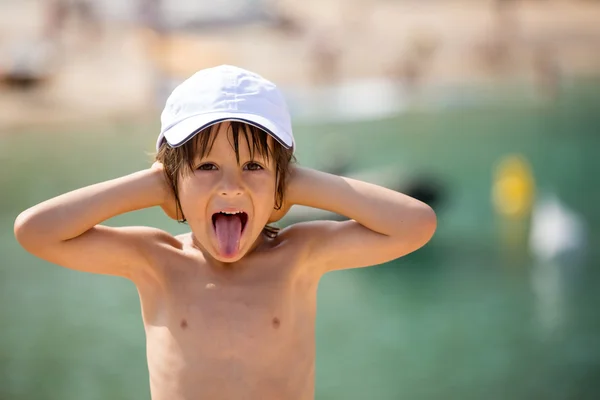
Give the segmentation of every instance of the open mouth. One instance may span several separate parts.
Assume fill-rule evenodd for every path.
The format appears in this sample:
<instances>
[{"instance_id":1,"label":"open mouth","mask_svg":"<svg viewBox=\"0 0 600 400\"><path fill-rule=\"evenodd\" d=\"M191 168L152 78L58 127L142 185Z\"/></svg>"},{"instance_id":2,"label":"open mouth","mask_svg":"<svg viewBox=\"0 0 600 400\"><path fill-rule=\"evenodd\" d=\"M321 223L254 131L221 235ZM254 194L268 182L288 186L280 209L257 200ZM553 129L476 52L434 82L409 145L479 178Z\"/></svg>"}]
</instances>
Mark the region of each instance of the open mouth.
<instances>
[{"instance_id":1,"label":"open mouth","mask_svg":"<svg viewBox=\"0 0 600 400\"><path fill-rule=\"evenodd\" d=\"M248 214L242 211L222 211L213 214L212 219L213 227L215 232L221 255L227 257L233 257L238 252L240 244L240 240L248 221Z\"/></svg>"},{"instance_id":2,"label":"open mouth","mask_svg":"<svg viewBox=\"0 0 600 400\"><path fill-rule=\"evenodd\" d=\"M213 226L216 231L217 225L217 220L222 219L230 219L239 218L241 225L241 232L243 232L245 227L248 220L248 214L242 211L238 211L228 212L222 211L212 214L212 220Z\"/></svg>"}]
</instances>

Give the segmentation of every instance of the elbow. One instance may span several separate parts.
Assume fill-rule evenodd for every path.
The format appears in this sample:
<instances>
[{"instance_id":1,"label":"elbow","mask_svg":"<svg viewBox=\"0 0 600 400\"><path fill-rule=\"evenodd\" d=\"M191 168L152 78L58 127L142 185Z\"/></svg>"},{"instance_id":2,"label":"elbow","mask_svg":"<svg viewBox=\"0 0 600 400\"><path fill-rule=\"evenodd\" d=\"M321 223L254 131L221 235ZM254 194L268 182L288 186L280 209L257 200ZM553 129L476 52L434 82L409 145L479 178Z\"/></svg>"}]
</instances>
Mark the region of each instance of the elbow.
<instances>
[{"instance_id":1,"label":"elbow","mask_svg":"<svg viewBox=\"0 0 600 400\"><path fill-rule=\"evenodd\" d=\"M426 245L433 237L437 228L437 217L433 209L424 204L418 211L414 211L412 220L409 226L405 226L399 236L399 240L410 248L409 252L414 251Z\"/></svg>"},{"instance_id":2,"label":"elbow","mask_svg":"<svg viewBox=\"0 0 600 400\"><path fill-rule=\"evenodd\" d=\"M397 259L420 249L428 243L434 235L437 227L437 217L434 211L428 205L424 205L417 210L413 210L410 220L404 218L397 224L400 228L395 235L390 235L389 260Z\"/></svg>"},{"instance_id":3,"label":"elbow","mask_svg":"<svg viewBox=\"0 0 600 400\"><path fill-rule=\"evenodd\" d=\"M14 223L14 235L18 243L25 249L32 252L32 246L36 241L34 237L37 230L36 225L36 221L34 216L27 210L18 215Z\"/></svg>"},{"instance_id":4,"label":"elbow","mask_svg":"<svg viewBox=\"0 0 600 400\"><path fill-rule=\"evenodd\" d=\"M435 211L430 207L428 205L424 211L422 219L423 219L422 225L423 229L423 239L424 237L423 245L429 242L434 235L437 228L437 217Z\"/></svg>"},{"instance_id":5,"label":"elbow","mask_svg":"<svg viewBox=\"0 0 600 400\"><path fill-rule=\"evenodd\" d=\"M26 243L28 235L27 232L29 228L30 223L30 219L26 211L19 214L15 220L13 229L15 238L23 247L25 242Z\"/></svg>"}]
</instances>

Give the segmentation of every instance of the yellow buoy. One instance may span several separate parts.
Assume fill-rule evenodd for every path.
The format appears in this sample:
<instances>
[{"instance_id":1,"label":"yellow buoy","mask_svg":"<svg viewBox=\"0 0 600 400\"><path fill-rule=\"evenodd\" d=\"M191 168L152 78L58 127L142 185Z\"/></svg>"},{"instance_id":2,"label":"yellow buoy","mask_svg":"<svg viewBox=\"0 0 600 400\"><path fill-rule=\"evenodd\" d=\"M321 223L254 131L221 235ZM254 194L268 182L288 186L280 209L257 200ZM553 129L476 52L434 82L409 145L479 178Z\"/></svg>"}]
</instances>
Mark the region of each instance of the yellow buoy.
<instances>
[{"instance_id":1,"label":"yellow buoy","mask_svg":"<svg viewBox=\"0 0 600 400\"><path fill-rule=\"evenodd\" d=\"M522 219L530 215L534 198L535 186L533 174L530 165L523 156L516 154L511 154L501 159L496 166L492 191L492 202L496 213L504 217L512 219Z\"/></svg>"}]
</instances>

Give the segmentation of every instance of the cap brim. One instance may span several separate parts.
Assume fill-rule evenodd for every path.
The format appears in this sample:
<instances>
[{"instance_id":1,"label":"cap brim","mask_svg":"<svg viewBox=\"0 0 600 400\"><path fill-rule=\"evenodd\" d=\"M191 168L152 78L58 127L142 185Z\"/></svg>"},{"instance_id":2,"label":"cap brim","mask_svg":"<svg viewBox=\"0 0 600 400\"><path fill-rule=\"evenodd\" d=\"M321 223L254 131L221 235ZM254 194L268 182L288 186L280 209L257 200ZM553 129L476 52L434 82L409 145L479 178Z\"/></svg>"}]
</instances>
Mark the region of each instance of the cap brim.
<instances>
[{"instance_id":1,"label":"cap brim","mask_svg":"<svg viewBox=\"0 0 600 400\"><path fill-rule=\"evenodd\" d=\"M264 131L270 135L285 148L289 149L294 147L293 135L262 116L252 114L224 112L199 115L190 117L176 124L160 134L157 143L157 152L164 139L172 147L177 147L181 146L191 139L199 132L211 126L224 121L240 121L254 126Z\"/></svg>"}]
</instances>

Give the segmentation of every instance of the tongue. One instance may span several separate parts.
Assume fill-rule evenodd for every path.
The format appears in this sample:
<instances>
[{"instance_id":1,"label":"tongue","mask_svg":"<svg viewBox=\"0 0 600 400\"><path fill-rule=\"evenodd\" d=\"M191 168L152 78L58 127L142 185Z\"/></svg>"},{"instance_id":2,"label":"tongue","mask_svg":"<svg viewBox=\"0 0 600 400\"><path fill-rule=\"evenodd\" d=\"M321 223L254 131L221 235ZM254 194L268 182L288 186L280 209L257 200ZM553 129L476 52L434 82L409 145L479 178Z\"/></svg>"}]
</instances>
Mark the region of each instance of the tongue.
<instances>
[{"instance_id":1,"label":"tongue","mask_svg":"<svg viewBox=\"0 0 600 400\"><path fill-rule=\"evenodd\" d=\"M232 257L238 249L241 235L242 225L240 215L233 215L217 214L215 221L215 225L216 235L219 243L220 251L224 256Z\"/></svg>"}]
</instances>

